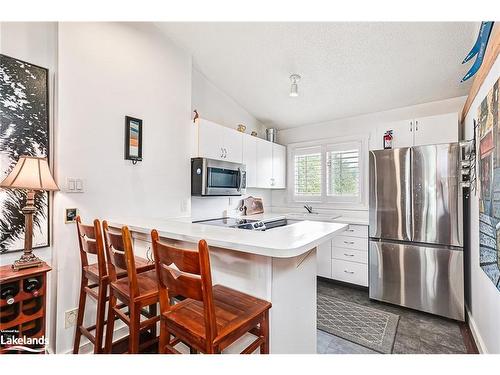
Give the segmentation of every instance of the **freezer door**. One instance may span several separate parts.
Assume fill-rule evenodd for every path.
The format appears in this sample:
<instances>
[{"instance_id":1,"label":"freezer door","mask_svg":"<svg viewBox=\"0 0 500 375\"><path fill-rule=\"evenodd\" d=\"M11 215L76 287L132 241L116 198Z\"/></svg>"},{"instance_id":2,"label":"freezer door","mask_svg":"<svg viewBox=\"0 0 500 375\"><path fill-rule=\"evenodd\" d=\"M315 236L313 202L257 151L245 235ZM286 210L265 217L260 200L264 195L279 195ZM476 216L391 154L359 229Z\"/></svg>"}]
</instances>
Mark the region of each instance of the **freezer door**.
<instances>
[{"instance_id":1,"label":"freezer door","mask_svg":"<svg viewBox=\"0 0 500 375\"><path fill-rule=\"evenodd\" d=\"M369 298L419 310L462 321L464 320L464 296L463 263L463 251L434 246L418 246L400 243L370 241L369 258Z\"/></svg>"},{"instance_id":2,"label":"freezer door","mask_svg":"<svg viewBox=\"0 0 500 375\"><path fill-rule=\"evenodd\" d=\"M463 216L462 191L460 185L460 171L459 166L460 148L458 143L412 147L412 210L413 214L412 231L412 242L459 246L463 246Z\"/></svg>"},{"instance_id":3,"label":"freezer door","mask_svg":"<svg viewBox=\"0 0 500 375\"><path fill-rule=\"evenodd\" d=\"M370 151L369 158L369 211L370 237L394 240L410 240L411 236L411 199L410 194L411 190L410 177L410 148L398 148L400 149Z\"/></svg>"}]
</instances>

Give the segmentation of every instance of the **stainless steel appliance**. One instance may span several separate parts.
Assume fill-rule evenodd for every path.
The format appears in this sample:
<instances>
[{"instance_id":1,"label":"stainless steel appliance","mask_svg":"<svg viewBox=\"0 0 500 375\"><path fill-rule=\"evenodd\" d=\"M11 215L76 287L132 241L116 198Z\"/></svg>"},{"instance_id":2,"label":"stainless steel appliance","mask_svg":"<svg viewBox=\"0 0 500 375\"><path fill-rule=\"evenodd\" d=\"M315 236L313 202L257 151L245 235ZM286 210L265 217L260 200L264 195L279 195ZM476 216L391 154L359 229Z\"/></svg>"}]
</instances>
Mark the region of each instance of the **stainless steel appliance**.
<instances>
[{"instance_id":1,"label":"stainless steel appliance","mask_svg":"<svg viewBox=\"0 0 500 375\"><path fill-rule=\"evenodd\" d=\"M203 158L191 158L191 195L196 196L239 196L246 192L246 168L244 164L230 162Z\"/></svg>"},{"instance_id":2,"label":"stainless steel appliance","mask_svg":"<svg viewBox=\"0 0 500 375\"><path fill-rule=\"evenodd\" d=\"M453 143L386 150L370 151L370 178L369 214L370 234L369 257L369 292L370 298L408 307L458 320L464 320L463 216L463 200L460 169L461 150L459 143Z\"/></svg>"},{"instance_id":3,"label":"stainless steel appliance","mask_svg":"<svg viewBox=\"0 0 500 375\"><path fill-rule=\"evenodd\" d=\"M226 218L212 219L195 221L192 223L198 223L210 225L221 226L233 228L259 231L263 231L278 227L284 226L288 225L286 218L282 217L273 218L261 220L251 219L238 218L234 218L224 217Z\"/></svg>"}]
</instances>

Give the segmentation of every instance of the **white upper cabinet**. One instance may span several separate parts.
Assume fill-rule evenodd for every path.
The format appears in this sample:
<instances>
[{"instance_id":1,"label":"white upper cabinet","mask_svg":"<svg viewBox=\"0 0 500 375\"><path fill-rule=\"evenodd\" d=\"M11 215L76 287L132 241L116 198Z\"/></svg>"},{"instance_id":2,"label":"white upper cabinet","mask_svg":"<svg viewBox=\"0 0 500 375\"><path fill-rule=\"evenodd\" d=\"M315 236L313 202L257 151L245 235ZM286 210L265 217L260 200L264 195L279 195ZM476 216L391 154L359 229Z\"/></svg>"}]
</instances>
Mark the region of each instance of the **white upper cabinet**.
<instances>
[{"instance_id":1,"label":"white upper cabinet","mask_svg":"<svg viewBox=\"0 0 500 375\"><path fill-rule=\"evenodd\" d=\"M257 139L257 187L262 188L272 188L273 168L273 145L272 143L262 139Z\"/></svg>"},{"instance_id":2,"label":"white upper cabinet","mask_svg":"<svg viewBox=\"0 0 500 375\"><path fill-rule=\"evenodd\" d=\"M393 130L393 148L409 147L433 144L458 142L459 138L458 133L458 113L447 113L449 114L438 115L386 123L378 127L377 135L377 139L375 143L375 149L383 149L383 135L388 130Z\"/></svg>"},{"instance_id":3,"label":"white upper cabinet","mask_svg":"<svg viewBox=\"0 0 500 375\"><path fill-rule=\"evenodd\" d=\"M274 143L272 145L272 177L271 186L274 188L286 188L286 149L284 146Z\"/></svg>"},{"instance_id":4,"label":"white upper cabinet","mask_svg":"<svg viewBox=\"0 0 500 375\"><path fill-rule=\"evenodd\" d=\"M197 125L198 131L198 137L197 141L198 145L197 156L203 157L211 159L215 159L224 160L223 157L224 154L223 149L224 145L223 144L224 131L223 127L219 125L209 121L200 119Z\"/></svg>"},{"instance_id":5,"label":"white upper cabinet","mask_svg":"<svg viewBox=\"0 0 500 375\"><path fill-rule=\"evenodd\" d=\"M414 146L433 144L458 142L458 113L451 113L442 115L432 116L415 119L414 128Z\"/></svg>"},{"instance_id":6,"label":"white upper cabinet","mask_svg":"<svg viewBox=\"0 0 500 375\"><path fill-rule=\"evenodd\" d=\"M242 162L242 133L206 120L200 119L198 125L198 156L204 157L212 159L222 160L240 163Z\"/></svg>"},{"instance_id":7,"label":"white upper cabinet","mask_svg":"<svg viewBox=\"0 0 500 375\"><path fill-rule=\"evenodd\" d=\"M257 187L257 138L253 136L247 134L243 134L243 162L246 166L246 177L247 187Z\"/></svg>"},{"instance_id":8,"label":"white upper cabinet","mask_svg":"<svg viewBox=\"0 0 500 375\"><path fill-rule=\"evenodd\" d=\"M238 163L242 163L242 157L243 151L242 147L243 137L243 133L229 128L224 127L223 143L223 147L224 153L223 160Z\"/></svg>"},{"instance_id":9,"label":"white upper cabinet","mask_svg":"<svg viewBox=\"0 0 500 375\"><path fill-rule=\"evenodd\" d=\"M247 174L246 178L247 182L247 187L254 188L286 188L286 147L263 139L239 132L204 119L199 119L197 125L194 156L245 164Z\"/></svg>"},{"instance_id":10,"label":"white upper cabinet","mask_svg":"<svg viewBox=\"0 0 500 375\"><path fill-rule=\"evenodd\" d=\"M388 123L385 128L381 133L382 133L379 139L380 144L380 148L383 148L383 134L388 130L393 130L393 148L409 147L413 145L413 130L412 128L413 124L412 120L402 120L404 121L399 121Z\"/></svg>"}]
</instances>

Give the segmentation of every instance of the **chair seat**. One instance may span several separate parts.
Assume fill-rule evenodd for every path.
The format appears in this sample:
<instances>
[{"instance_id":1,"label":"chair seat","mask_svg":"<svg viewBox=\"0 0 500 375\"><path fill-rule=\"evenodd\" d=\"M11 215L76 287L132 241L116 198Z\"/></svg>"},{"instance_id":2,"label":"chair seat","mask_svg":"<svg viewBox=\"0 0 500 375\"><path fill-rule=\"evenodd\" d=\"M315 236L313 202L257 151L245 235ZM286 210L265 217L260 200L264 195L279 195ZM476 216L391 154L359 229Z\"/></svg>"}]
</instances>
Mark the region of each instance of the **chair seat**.
<instances>
[{"instance_id":1,"label":"chair seat","mask_svg":"<svg viewBox=\"0 0 500 375\"><path fill-rule=\"evenodd\" d=\"M221 285L214 285L213 292L217 330L218 334L214 342L216 344L223 340L230 334L236 331L250 321L259 317L262 313L271 308L271 303ZM180 332L187 332L198 341L205 341L205 327L203 303L192 299L186 299L173 306L171 310L163 313L169 327L175 331Z\"/></svg>"},{"instance_id":2,"label":"chair seat","mask_svg":"<svg viewBox=\"0 0 500 375\"><path fill-rule=\"evenodd\" d=\"M154 269L155 267L154 263L150 262L143 258L139 257L135 257L135 261L137 272L140 273ZM88 276L98 282L99 276L98 267L98 263L94 263L83 267L84 271ZM117 269L117 277L120 278L127 276L127 271L123 269Z\"/></svg>"},{"instance_id":3,"label":"chair seat","mask_svg":"<svg viewBox=\"0 0 500 375\"><path fill-rule=\"evenodd\" d=\"M137 280L139 292L139 300L153 299L157 299L158 294L158 290L157 279L155 270L151 270L146 272L140 273L137 274ZM130 295L129 282L128 277L123 277L114 282L111 283L111 287L119 294L124 301L128 301Z\"/></svg>"}]
</instances>

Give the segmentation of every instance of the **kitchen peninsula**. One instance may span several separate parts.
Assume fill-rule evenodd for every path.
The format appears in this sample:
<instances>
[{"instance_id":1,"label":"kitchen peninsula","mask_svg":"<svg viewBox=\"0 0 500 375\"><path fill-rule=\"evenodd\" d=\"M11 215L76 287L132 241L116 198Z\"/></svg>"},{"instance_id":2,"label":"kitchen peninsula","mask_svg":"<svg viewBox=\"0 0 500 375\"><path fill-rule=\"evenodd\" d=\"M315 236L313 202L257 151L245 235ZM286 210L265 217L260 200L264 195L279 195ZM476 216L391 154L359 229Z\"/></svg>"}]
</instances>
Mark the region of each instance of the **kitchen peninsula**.
<instances>
[{"instance_id":1,"label":"kitchen peninsula","mask_svg":"<svg viewBox=\"0 0 500 375\"><path fill-rule=\"evenodd\" d=\"M182 220L148 220L133 219L124 221L112 219L110 225L120 227L127 224L133 235L135 252L143 256L151 252L150 230L157 229L163 241L184 248L195 248L199 239L205 239L210 247L210 255L213 283L227 286L271 302L270 319L270 353L316 353L316 247L347 228L347 224L303 221L265 231L256 231L214 226Z\"/></svg>"}]
</instances>

